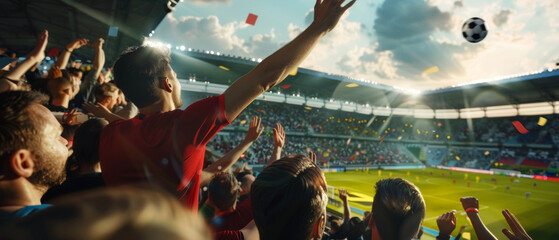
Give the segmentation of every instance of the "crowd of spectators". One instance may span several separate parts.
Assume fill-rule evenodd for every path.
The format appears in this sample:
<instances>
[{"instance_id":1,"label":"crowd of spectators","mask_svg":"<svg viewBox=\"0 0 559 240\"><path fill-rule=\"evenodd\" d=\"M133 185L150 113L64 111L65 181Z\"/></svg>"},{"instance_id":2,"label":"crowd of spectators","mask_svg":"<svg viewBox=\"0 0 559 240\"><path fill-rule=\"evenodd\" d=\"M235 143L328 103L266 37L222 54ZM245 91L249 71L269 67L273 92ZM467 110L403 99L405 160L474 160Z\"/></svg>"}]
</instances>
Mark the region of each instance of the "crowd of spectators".
<instances>
[{"instance_id":1,"label":"crowd of spectators","mask_svg":"<svg viewBox=\"0 0 559 240\"><path fill-rule=\"evenodd\" d=\"M287 132L296 132L343 135L416 141L465 142L497 143L506 144L557 144L557 139L552 139L559 130L559 122L555 115L542 116L548 121L544 126L538 125L540 116L522 116L511 118L489 118L471 119L471 127L469 127L468 121L463 119L450 119L446 120L434 119L417 119L412 117L394 116L388 117L368 115L338 110L333 110L265 101L258 101L249 106L237 120L231 123L231 126L242 126L252 116L259 116L266 120L263 124L268 125L275 122L280 122L285 125ZM513 126L512 121L524 122L524 126L529 132L523 135Z\"/></svg>"},{"instance_id":2,"label":"crowd of spectators","mask_svg":"<svg viewBox=\"0 0 559 240\"><path fill-rule=\"evenodd\" d=\"M0 239L321 239L412 239L421 237L421 226L426 209L420 190L410 182L399 178L384 179L376 183L375 200L368 215L363 219L350 218L349 213L326 233L326 226L336 224L328 221L326 210L328 200L326 180L319 164L407 164L415 161L411 154L392 143L371 144L363 140L286 135L288 131L341 135L347 130L372 134L354 124L364 124L368 121L348 117L341 126L340 118L332 117L316 123L315 115L302 111L295 113L287 108L265 107L251 103L262 93L280 83L294 67L298 66L322 37L333 29L343 14L356 1L316 1L313 22L301 35L264 60L249 73L236 81L223 94L197 101L182 111L181 86L171 66L168 49L146 46L132 47L124 51L111 67L106 68L102 37L92 42L81 38L67 44L45 74L38 68L43 62L48 41L48 30L39 34L36 47L19 63L10 56L2 57L0 90ZM468 197L460 199L480 239L495 239L478 217L479 205L476 198ZM96 50L91 64L84 73L79 62L71 61L72 51L87 46ZM437 220L440 230L438 239L448 239L456 225L453 211L444 214ZM503 230L509 238L529 237L514 216L506 210L502 212L513 231ZM244 154L253 162L267 164L257 176L246 165L237 169L233 167ZM244 134L220 132L232 122L234 127L246 124L248 130ZM348 192L341 190L340 195L347 210ZM214 157L207 146L225 152ZM306 109L319 115L320 109ZM270 114L261 117L256 112ZM387 122L386 118L372 121Z\"/></svg>"}]
</instances>

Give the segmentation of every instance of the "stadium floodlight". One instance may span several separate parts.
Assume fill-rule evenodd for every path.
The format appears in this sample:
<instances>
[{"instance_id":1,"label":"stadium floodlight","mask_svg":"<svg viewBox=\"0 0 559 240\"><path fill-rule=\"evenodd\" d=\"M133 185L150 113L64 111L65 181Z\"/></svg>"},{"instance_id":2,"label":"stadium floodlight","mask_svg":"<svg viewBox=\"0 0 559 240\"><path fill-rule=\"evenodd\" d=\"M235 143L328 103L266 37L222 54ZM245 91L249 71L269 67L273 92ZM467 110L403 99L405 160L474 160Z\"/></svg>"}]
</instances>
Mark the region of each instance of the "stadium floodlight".
<instances>
[{"instance_id":1,"label":"stadium floodlight","mask_svg":"<svg viewBox=\"0 0 559 240\"><path fill-rule=\"evenodd\" d=\"M518 105L518 111L519 115L523 116L540 115L546 115L553 114L554 112L553 106L551 103L543 102L541 103L536 103L522 104Z\"/></svg>"},{"instance_id":2,"label":"stadium floodlight","mask_svg":"<svg viewBox=\"0 0 559 240\"><path fill-rule=\"evenodd\" d=\"M459 113L457 110L451 109L438 109L436 110L435 111L435 117L438 119L458 119L459 115Z\"/></svg>"},{"instance_id":3,"label":"stadium floodlight","mask_svg":"<svg viewBox=\"0 0 559 240\"><path fill-rule=\"evenodd\" d=\"M512 105L503 105L501 106L497 106L487 107L486 110L486 116L489 117L508 117L517 116L518 114L518 110Z\"/></svg>"},{"instance_id":4,"label":"stadium floodlight","mask_svg":"<svg viewBox=\"0 0 559 240\"><path fill-rule=\"evenodd\" d=\"M481 108L466 108L464 109L460 109L460 118L463 119L472 119L481 118L485 117L485 111Z\"/></svg>"}]
</instances>

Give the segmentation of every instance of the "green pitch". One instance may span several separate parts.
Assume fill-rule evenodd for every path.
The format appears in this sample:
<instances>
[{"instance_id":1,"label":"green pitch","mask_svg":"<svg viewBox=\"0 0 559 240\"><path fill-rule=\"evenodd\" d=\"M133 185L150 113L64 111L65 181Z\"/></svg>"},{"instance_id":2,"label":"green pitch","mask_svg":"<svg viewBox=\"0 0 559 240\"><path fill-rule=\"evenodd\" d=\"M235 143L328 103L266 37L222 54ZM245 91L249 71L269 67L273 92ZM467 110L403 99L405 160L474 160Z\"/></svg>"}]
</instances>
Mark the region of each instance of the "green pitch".
<instances>
[{"instance_id":1,"label":"green pitch","mask_svg":"<svg viewBox=\"0 0 559 240\"><path fill-rule=\"evenodd\" d=\"M464 196L474 196L478 198L480 203L480 216L488 228L500 239L507 239L500 229L508 226L501 213L504 208L509 209L518 219L533 239L556 239L559 235L559 182L555 182L520 178L518 184L514 183L515 177L511 183L511 177L459 172L427 168L424 172L420 169L408 170L382 170L379 177L378 170L360 171L351 171L336 173L325 173L328 185L337 188L346 188L350 195L350 206L366 211L370 211L374 192L374 185L378 180L392 176L406 179L418 186L426 202L427 210L423 225L429 228L437 230L436 218L443 213L454 209L457 210L457 227L453 233L455 237L461 224L467 226L466 232L471 232L473 239L477 239L473 230L463 210L459 199ZM328 204L329 208L334 211L343 212L343 208ZM526 196L526 192L531 192L528 200ZM352 217L360 215L352 212ZM496 183L490 179L496 178ZM339 200L336 189L336 198ZM476 177L480 178L476 183ZM470 187L466 186L470 181ZM466 180L464 174L468 175ZM452 184L455 178L456 183ZM509 186L510 190L505 189Z\"/></svg>"}]
</instances>

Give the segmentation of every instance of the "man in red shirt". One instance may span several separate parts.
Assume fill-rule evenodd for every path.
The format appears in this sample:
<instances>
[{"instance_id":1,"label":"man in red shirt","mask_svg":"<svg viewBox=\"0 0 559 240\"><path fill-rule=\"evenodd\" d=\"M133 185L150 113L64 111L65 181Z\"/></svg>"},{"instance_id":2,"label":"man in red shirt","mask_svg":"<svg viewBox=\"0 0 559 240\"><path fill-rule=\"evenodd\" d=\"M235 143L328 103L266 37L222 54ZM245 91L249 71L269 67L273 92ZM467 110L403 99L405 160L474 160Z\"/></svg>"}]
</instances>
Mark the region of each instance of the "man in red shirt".
<instances>
[{"instance_id":1,"label":"man in red shirt","mask_svg":"<svg viewBox=\"0 0 559 240\"><path fill-rule=\"evenodd\" d=\"M108 186L145 182L150 182L176 193L185 206L196 212L198 205L198 195L206 144L214 135L233 120L258 96L283 81L286 76L301 63L323 36L334 28L342 15L356 1L353 0L343 7L344 0L334 1L316 1L313 23L295 39L265 59L250 72L236 81L221 95L196 102L184 110L176 110L183 104L180 96L181 86L170 64L169 52L159 48L143 46L131 48L124 52L114 64L114 75L116 84L132 102L138 106L140 114L134 119L119 121L109 124L102 132L100 144L100 160L104 179ZM223 166L222 171L229 166Z\"/></svg>"}]
</instances>

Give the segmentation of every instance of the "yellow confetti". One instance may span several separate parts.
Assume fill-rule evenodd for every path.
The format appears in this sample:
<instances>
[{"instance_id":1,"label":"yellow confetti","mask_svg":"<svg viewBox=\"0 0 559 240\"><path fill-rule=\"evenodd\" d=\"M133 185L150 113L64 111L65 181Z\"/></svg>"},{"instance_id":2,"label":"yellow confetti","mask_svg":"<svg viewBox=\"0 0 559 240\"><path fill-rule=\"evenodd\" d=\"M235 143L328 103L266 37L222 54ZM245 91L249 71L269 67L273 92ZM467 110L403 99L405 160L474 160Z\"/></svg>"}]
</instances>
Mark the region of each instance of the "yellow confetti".
<instances>
[{"instance_id":1,"label":"yellow confetti","mask_svg":"<svg viewBox=\"0 0 559 240\"><path fill-rule=\"evenodd\" d=\"M354 83L349 83L351 84L347 84L346 87L352 88L360 86L358 84Z\"/></svg>"},{"instance_id":2,"label":"yellow confetti","mask_svg":"<svg viewBox=\"0 0 559 240\"><path fill-rule=\"evenodd\" d=\"M426 75L431 73L435 73L440 71L439 70L438 66L434 66L432 67L427 69L423 71L423 74Z\"/></svg>"},{"instance_id":3,"label":"yellow confetti","mask_svg":"<svg viewBox=\"0 0 559 240\"><path fill-rule=\"evenodd\" d=\"M230 69L226 67L220 65L219 68L223 69L224 70L229 71Z\"/></svg>"},{"instance_id":4,"label":"yellow confetti","mask_svg":"<svg viewBox=\"0 0 559 240\"><path fill-rule=\"evenodd\" d=\"M247 121L245 120L241 120L240 124L242 125L246 124Z\"/></svg>"},{"instance_id":5,"label":"yellow confetti","mask_svg":"<svg viewBox=\"0 0 559 240\"><path fill-rule=\"evenodd\" d=\"M402 136L400 136L399 135L398 140L402 140Z\"/></svg>"},{"instance_id":6,"label":"yellow confetti","mask_svg":"<svg viewBox=\"0 0 559 240\"><path fill-rule=\"evenodd\" d=\"M486 156L490 154L490 153L491 152L487 151L484 153Z\"/></svg>"},{"instance_id":7,"label":"yellow confetti","mask_svg":"<svg viewBox=\"0 0 559 240\"><path fill-rule=\"evenodd\" d=\"M547 119L543 117L540 117L538 123L539 126L545 126L547 122Z\"/></svg>"}]
</instances>

